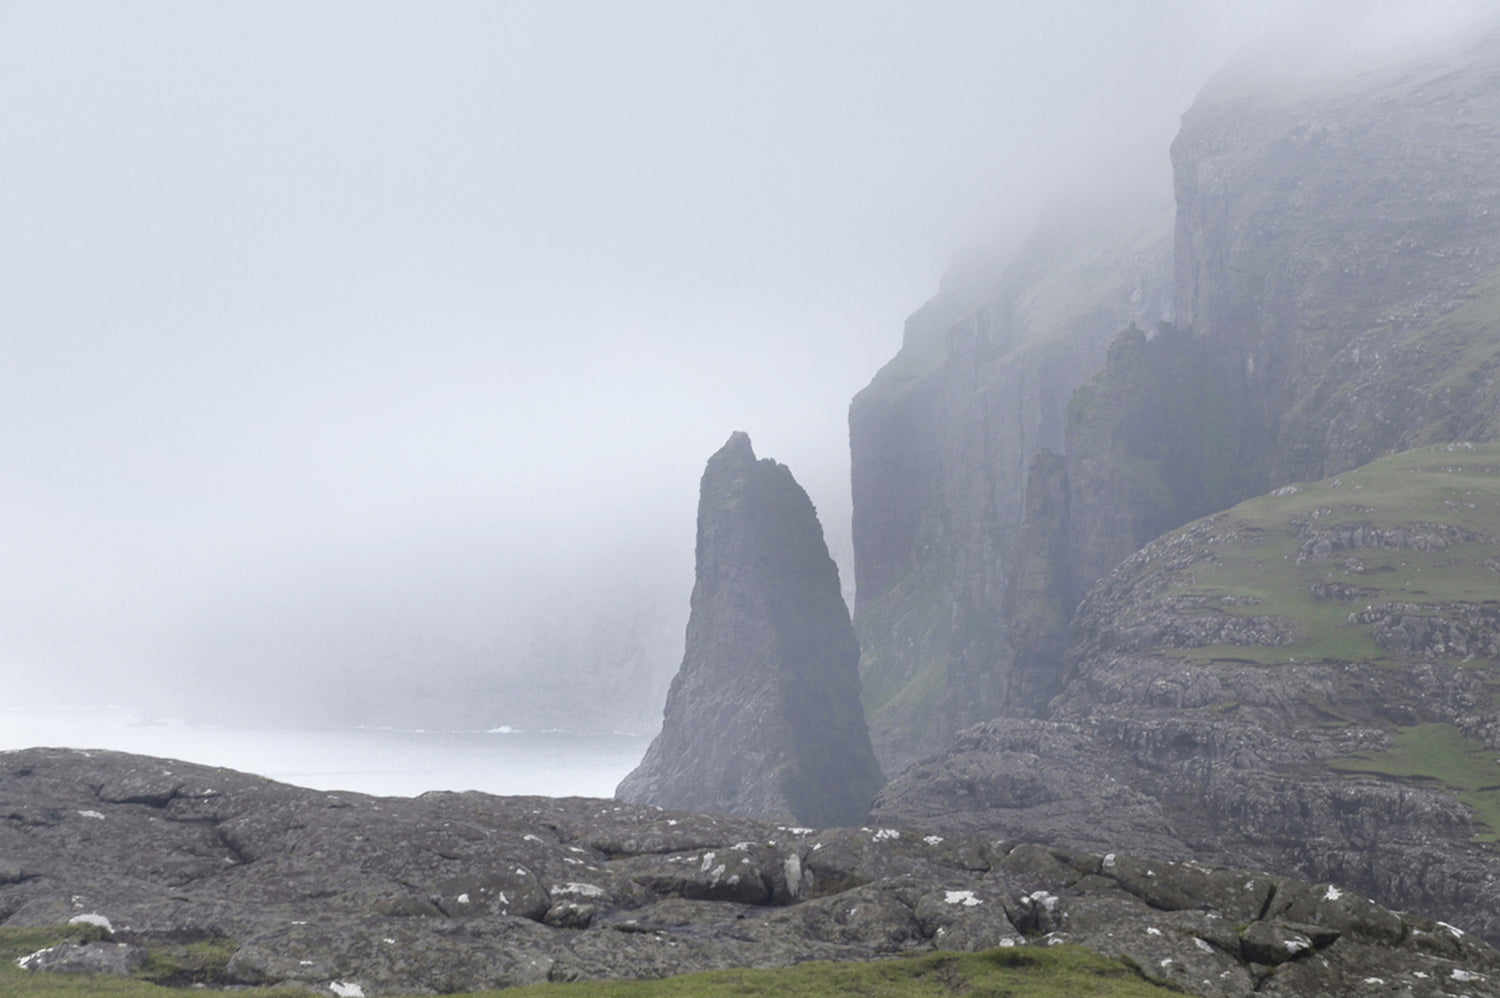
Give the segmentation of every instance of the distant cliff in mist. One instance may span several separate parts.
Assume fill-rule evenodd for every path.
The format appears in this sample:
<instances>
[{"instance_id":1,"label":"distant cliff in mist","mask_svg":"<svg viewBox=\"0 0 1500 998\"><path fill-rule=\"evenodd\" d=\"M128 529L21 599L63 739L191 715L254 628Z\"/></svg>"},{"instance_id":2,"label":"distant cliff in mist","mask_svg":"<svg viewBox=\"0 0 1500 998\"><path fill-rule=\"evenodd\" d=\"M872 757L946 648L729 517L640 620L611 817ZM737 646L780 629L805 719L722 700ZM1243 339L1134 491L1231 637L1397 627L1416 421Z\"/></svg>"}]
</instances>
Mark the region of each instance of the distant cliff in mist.
<instances>
[{"instance_id":1,"label":"distant cliff in mist","mask_svg":"<svg viewBox=\"0 0 1500 998\"><path fill-rule=\"evenodd\" d=\"M850 416L857 630L863 647L862 680L875 748L888 772L941 748L966 725L1004 713L1031 712L1053 692L1068 610L1078 597L1035 522L1027 529L1028 490L1048 489L1047 479L1065 449L1070 397L1103 363L1108 345L1127 324L1154 326L1170 309L1172 252L1170 199L1163 183L1155 193L1132 189L1117 202L1082 197L1053 204L1014 260L987 271L979 259L956 270L936 297L908 320L902 349L852 401Z\"/></svg>"},{"instance_id":2,"label":"distant cliff in mist","mask_svg":"<svg viewBox=\"0 0 1500 998\"><path fill-rule=\"evenodd\" d=\"M1217 75L1186 114L1170 153L1175 207L1150 211L1148 201L1043 215L1032 241L1008 264L948 284L909 320L903 349L850 406L858 631L871 740L892 782L875 802L877 820L943 824L1074 845L1249 865L1341 882L1396 906L1433 912L1498 939L1500 790L1500 502L1494 488L1500 393L1500 40L1490 37L1357 72L1281 77L1247 59Z\"/></svg>"}]
</instances>

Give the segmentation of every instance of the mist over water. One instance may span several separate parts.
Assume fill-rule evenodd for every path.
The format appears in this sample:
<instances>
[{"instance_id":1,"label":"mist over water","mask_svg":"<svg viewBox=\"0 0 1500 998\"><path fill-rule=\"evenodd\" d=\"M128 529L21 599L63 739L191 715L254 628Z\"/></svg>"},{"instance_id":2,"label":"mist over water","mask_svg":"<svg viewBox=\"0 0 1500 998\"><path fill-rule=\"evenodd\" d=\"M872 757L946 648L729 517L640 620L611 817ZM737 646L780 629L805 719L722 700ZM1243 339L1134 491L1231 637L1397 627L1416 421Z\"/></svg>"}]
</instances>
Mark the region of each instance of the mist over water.
<instances>
[{"instance_id":1,"label":"mist over water","mask_svg":"<svg viewBox=\"0 0 1500 998\"><path fill-rule=\"evenodd\" d=\"M958 247L1015 245L1058 185L1101 183L1137 171L1167 185L1167 144L1199 85L1239 44L1308 6L1288 3L611 4L22 3L0 5L0 110L10 150L0 161L0 287L5 347L0 387L0 678L16 697L48 705L119 703L142 716L228 724L650 732L679 657L691 583L696 485L704 460L737 428L791 469L817 503L834 555L849 572L847 401L899 347L902 319L929 295ZM1326 32L1368 22L1367 41L1447 25L1474 5L1386 4L1378 24L1369 4L1313 4Z\"/></svg>"},{"instance_id":2,"label":"mist over water","mask_svg":"<svg viewBox=\"0 0 1500 998\"><path fill-rule=\"evenodd\" d=\"M314 789L351 791L379 796L415 796L428 791L478 791L500 795L610 797L621 778L637 763L649 740L647 736L622 732L586 734L564 731L435 731L369 727L267 727L199 726L178 720L149 722L120 707L41 707L29 705L0 708L0 751L44 746L123 751L211 766L223 766Z\"/></svg>"}]
</instances>

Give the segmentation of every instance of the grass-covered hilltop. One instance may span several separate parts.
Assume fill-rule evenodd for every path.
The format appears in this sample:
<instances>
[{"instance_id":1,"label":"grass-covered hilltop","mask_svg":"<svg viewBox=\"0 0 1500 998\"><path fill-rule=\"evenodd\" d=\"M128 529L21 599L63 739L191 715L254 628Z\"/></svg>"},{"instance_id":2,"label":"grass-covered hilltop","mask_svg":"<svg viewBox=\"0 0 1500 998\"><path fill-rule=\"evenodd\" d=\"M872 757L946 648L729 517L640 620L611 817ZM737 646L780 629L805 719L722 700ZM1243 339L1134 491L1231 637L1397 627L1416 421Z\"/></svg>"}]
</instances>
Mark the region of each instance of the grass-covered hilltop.
<instances>
[{"instance_id":1,"label":"grass-covered hilltop","mask_svg":"<svg viewBox=\"0 0 1500 998\"><path fill-rule=\"evenodd\" d=\"M1406 451L1320 482L1289 484L1267 495L1246 501L1150 548L1172 550L1167 558L1133 560L1093 596L1105 601L1129 578L1137 609L1171 614L1170 631L1157 637L1159 648L1203 628L1223 634L1223 644L1198 644L1175 653L1184 662L1207 668L1222 660L1270 665L1320 660L1398 668L1417 663L1471 665L1481 672L1500 652L1500 445L1459 443ZM1127 635L1142 622L1103 618L1113 636L1094 635L1103 647L1133 643ZM1190 564L1181 563L1189 548L1196 555ZM1148 601L1140 598L1147 586L1155 593ZM1263 636L1264 642L1231 638Z\"/></svg>"}]
</instances>

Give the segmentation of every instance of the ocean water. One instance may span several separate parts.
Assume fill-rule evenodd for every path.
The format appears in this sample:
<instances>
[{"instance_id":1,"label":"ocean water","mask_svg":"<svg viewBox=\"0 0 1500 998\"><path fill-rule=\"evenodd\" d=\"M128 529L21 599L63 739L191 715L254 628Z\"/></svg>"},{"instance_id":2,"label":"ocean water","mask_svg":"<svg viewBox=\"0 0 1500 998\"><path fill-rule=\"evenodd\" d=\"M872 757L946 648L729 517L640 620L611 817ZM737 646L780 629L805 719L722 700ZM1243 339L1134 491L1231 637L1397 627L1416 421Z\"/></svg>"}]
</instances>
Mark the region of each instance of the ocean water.
<instances>
[{"instance_id":1,"label":"ocean water","mask_svg":"<svg viewBox=\"0 0 1500 998\"><path fill-rule=\"evenodd\" d=\"M493 794L610 797L619 781L641 760L652 736L629 733L590 734L555 731L440 732L366 728L313 730L295 729L242 729L175 722L146 724L119 707L47 708L0 706L0 751L45 746L118 750L234 769L317 790L348 790L383 796L412 796L431 790L477 790Z\"/></svg>"}]
</instances>

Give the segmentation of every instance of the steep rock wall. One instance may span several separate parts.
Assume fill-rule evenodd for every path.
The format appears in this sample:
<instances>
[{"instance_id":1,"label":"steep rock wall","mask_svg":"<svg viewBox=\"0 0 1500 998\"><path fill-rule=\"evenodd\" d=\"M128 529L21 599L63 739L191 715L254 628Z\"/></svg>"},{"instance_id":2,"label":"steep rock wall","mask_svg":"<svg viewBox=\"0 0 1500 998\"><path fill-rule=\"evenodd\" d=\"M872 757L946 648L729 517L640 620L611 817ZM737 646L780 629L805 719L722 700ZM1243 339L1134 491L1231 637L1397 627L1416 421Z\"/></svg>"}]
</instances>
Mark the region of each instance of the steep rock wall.
<instances>
[{"instance_id":1,"label":"steep rock wall","mask_svg":"<svg viewBox=\"0 0 1500 998\"><path fill-rule=\"evenodd\" d=\"M1291 81L1268 74L1250 57L1218 75L1187 113L1172 149L1177 203L1175 296L1177 321L1232 352L1243 371L1249 397L1240 418L1262 424L1270 441L1265 487L1337 473L1393 451L1437 440L1486 438L1495 432L1495 344L1479 345L1459 314L1481 293L1493 301L1500 249L1500 45L1494 35L1452 51L1360 73Z\"/></svg>"},{"instance_id":2,"label":"steep rock wall","mask_svg":"<svg viewBox=\"0 0 1500 998\"><path fill-rule=\"evenodd\" d=\"M616 795L625 801L828 825L859 824L881 780L859 700L858 645L813 505L786 467L770 460L756 460L748 435L736 432L708 462L701 482L697 532L696 573L683 662L668 694L662 729L639 766L620 784Z\"/></svg>"},{"instance_id":3,"label":"steep rock wall","mask_svg":"<svg viewBox=\"0 0 1500 998\"><path fill-rule=\"evenodd\" d=\"M1044 216L1020 252L1002 263L957 270L936 297L909 319L902 350L853 401L850 411L856 588L856 625L863 649L861 671L872 740L888 773L940 748L965 725L1004 712L1033 712L1046 701L1047 683L1037 670L1040 650L1057 648L1062 625L1036 629L1047 615L1011 597L1016 566L1053 542L1036 534L1022 542L1029 469L1039 454L1063 452L1067 402L1076 387L1100 366L1108 342L1129 322L1153 323L1165 313L1169 284L1170 209L1165 199L1060 205ZM1045 605L1071 607L1077 596L1050 589L1046 570L1029 575L1027 592L1042 584ZM1028 631L1019 646L1010 619L1017 611L1028 614Z\"/></svg>"},{"instance_id":4,"label":"steep rock wall","mask_svg":"<svg viewBox=\"0 0 1500 998\"><path fill-rule=\"evenodd\" d=\"M1500 46L1492 36L1460 49L1338 79L1275 79L1244 65L1217 78L1187 116L1173 151L1177 191L1175 326L1121 334L1101 371L1073 396L1066 440L1066 488L1043 508L1046 524L1067 523L1064 553L1075 588L1102 578L1075 615L1068 688L1051 702L1046 721L1001 720L969 730L947 753L892 783L875 802L877 820L935 820L961 787L977 788L959 809L967 826L1079 845L1100 832L1077 816L1118 810L1119 840L1146 852L1258 866L1331 880L1397 906L1430 911L1495 940L1497 884L1497 644L1495 454L1500 417ZM1263 491L1270 494L1173 529Z\"/></svg>"},{"instance_id":5,"label":"steep rock wall","mask_svg":"<svg viewBox=\"0 0 1500 998\"><path fill-rule=\"evenodd\" d=\"M1500 47L1493 37L1461 49L1337 78L1271 76L1249 56L1214 79L1187 114L1172 150L1176 185L1175 324L1153 338L1128 330L1111 346L1106 365L1071 400L1067 435L1070 578L1080 593L1138 548L1165 531L1274 487L1348 470L1385 454L1433 441L1489 441L1500 431Z\"/></svg>"},{"instance_id":6,"label":"steep rock wall","mask_svg":"<svg viewBox=\"0 0 1500 998\"><path fill-rule=\"evenodd\" d=\"M940 748L968 721L1040 712L1057 685L1055 650L1065 640L1060 630L1037 631L1121 561L1162 532L1282 484L1338 473L1399 450L1442 440L1484 441L1500 433L1500 40L1492 37L1362 72L1274 77L1251 56L1217 76L1186 116L1172 151L1176 203L1173 308L1142 306L1144 243L1096 232L1071 248L1052 219L975 309L962 315L943 294L912 319L901 355L855 400L852 410L857 616L872 737L888 771ZM1030 461L1045 448L1062 456L1061 486L1028 512L1025 500ZM1024 308L1037 288L1070 285L1072 308L1040 313ZM1065 564L1038 566L1041 549Z\"/></svg>"},{"instance_id":7,"label":"steep rock wall","mask_svg":"<svg viewBox=\"0 0 1500 998\"><path fill-rule=\"evenodd\" d=\"M1132 325L1110 346L1103 369L1077 390L1070 402L1066 437L1068 489L1063 497L1068 524L1065 573L1076 598L1142 545L1165 531L1264 490L1268 441L1258 422L1243 417L1249 403L1247 382L1233 352L1220 343L1163 322L1151 335Z\"/></svg>"}]
</instances>

